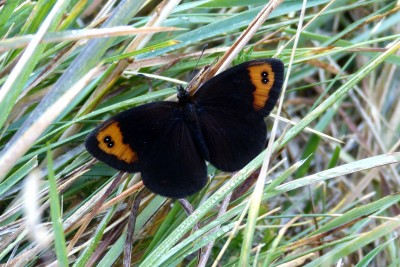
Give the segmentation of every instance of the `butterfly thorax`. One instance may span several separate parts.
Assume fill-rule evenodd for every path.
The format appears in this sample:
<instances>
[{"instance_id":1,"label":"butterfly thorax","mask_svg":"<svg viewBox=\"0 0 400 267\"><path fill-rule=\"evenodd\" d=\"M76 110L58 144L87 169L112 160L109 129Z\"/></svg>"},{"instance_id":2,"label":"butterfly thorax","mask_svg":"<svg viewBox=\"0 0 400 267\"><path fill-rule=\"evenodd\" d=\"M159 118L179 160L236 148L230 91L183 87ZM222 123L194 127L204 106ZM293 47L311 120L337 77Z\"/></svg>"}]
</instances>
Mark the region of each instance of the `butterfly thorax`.
<instances>
[{"instance_id":1,"label":"butterfly thorax","mask_svg":"<svg viewBox=\"0 0 400 267\"><path fill-rule=\"evenodd\" d=\"M186 91L186 89L181 86L180 85L177 89L178 93L177 92L177 97L179 101L179 103L184 104L188 103L190 100L190 96L188 91Z\"/></svg>"},{"instance_id":2,"label":"butterfly thorax","mask_svg":"<svg viewBox=\"0 0 400 267\"><path fill-rule=\"evenodd\" d=\"M209 160L209 152L202 132L200 126L195 105L191 100L190 94L184 88L180 86L178 89L177 97L179 101L181 112L183 112L183 116L186 123L191 133L192 138L195 142L196 147L199 153L205 160Z\"/></svg>"}]
</instances>

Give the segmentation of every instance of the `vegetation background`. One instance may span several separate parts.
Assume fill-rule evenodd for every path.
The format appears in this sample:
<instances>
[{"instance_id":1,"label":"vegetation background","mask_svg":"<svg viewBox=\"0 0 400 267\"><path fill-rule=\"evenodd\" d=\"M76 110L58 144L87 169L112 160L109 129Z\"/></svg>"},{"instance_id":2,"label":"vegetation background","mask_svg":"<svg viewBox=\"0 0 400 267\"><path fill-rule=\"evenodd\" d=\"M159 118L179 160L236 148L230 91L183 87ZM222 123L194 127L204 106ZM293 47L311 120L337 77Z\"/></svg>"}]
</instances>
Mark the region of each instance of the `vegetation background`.
<instances>
[{"instance_id":1,"label":"vegetation background","mask_svg":"<svg viewBox=\"0 0 400 267\"><path fill-rule=\"evenodd\" d=\"M145 1L141 0L71 0L3 1L0 5L0 263L9 266L108 266L116 265L153 266L400 266L400 217L399 192L400 96L400 1L344 0L275 1L267 20L258 29L252 23L268 1L252 0ZM225 52L235 55L231 48L246 29L256 29L234 62L258 58L277 57L285 63L287 76L278 126L269 132L277 138L268 153L264 152L236 174L223 173L209 166L210 181L205 189L188 199L195 212L188 216L178 201L157 196L143 189L139 174L122 174L92 159L83 146L85 136L101 121L127 108L173 96L177 85L186 85L199 59L198 68L226 59ZM256 183L266 153L267 177L264 170ZM272 129L273 118L266 121ZM206 43L207 47L201 59L200 55Z\"/></svg>"}]
</instances>

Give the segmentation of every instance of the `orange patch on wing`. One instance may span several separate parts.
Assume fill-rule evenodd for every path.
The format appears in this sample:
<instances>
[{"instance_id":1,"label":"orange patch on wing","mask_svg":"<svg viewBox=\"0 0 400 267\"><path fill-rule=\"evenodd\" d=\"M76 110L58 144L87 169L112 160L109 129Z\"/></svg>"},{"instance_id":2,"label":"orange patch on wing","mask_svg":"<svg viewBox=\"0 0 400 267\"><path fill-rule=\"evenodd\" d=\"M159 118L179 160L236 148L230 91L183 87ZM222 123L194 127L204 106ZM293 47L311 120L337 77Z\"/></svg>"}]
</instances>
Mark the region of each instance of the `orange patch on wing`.
<instances>
[{"instance_id":1,"label":"orange patch on wing","mask_svg":"<svg viewBox=\"0 0 400 267\"><path fill-rule=\"evenodd\" d=\"M258 65L248 67L250 78L252 83L256 88L253 94L253 105L254 109L259 110L265 107L266 102L267 102L269 97L269 93L275 81L275 74L270 64L264 64ZM267 74L264 77L263 74Z\"/></svg>"},{"instance_id":2,"label":"orange patch on wing","mask_svg":"<svg viewBox=\"0 0 400 267\"><path fill-rule=\"evenodd\" d=\"M108 124L102 129L99 132L97 136L97 140L99 143L99 148L106 153L116 156L118 159L123 161L129 164L132 163L138 159L136 152L130 147L130 145L123 142L123 136L120 130L119 123L114 121ZM110 147L109 145L110 141L113 145ZM108 142L104 141L107 139Z\"/></svg>"}]
</instances>

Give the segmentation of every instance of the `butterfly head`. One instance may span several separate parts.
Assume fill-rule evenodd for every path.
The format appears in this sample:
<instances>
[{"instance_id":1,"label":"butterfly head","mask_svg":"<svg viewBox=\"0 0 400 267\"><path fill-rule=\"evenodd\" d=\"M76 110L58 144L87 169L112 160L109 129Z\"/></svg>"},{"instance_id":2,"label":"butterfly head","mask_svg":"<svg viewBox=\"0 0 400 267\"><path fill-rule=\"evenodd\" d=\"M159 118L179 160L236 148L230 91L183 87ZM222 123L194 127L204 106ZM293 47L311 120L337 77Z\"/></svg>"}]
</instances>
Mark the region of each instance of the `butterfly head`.
<instances>
[{"instance_id":1,"label":"butterfly head","mask_svg":"<svg viewBox=\"0 0 400 267\"><path fill-rule=\"evenodd\" d=\"M184 103L188 102L189 98L189 96L190 96L188 91L184 88L182 86L178 86L177 91L178 91L177 96L178 99L180 103Z\"/></svg>"}]
</instances>

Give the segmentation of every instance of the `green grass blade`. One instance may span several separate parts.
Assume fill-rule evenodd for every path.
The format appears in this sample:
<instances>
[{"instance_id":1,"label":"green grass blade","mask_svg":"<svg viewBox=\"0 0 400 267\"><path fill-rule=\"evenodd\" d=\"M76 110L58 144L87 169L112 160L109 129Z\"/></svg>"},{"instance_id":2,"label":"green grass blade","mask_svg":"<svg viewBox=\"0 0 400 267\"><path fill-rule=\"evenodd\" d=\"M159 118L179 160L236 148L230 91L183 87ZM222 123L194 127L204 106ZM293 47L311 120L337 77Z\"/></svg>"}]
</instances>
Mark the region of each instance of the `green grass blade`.
<instances>
[{"instance_id":1,"label":"green grass blade","mask_svg":"<svg viewBox=\"0 0 400 267\"><path fill-rule=\"evenodd\" d=\"M54 234L55 246L55 250L57 257L57 262L59 266L65 267L69 266L68 261L67 251L65 238L64 231L62 223L62 217L60 205L60 198L57 189L57 184L54 171L53 164L52 154L50 148L49 148L47 152L47 165L49 184L50 206L50 211L53 229Z\"/></svg>"}]
</instances>

